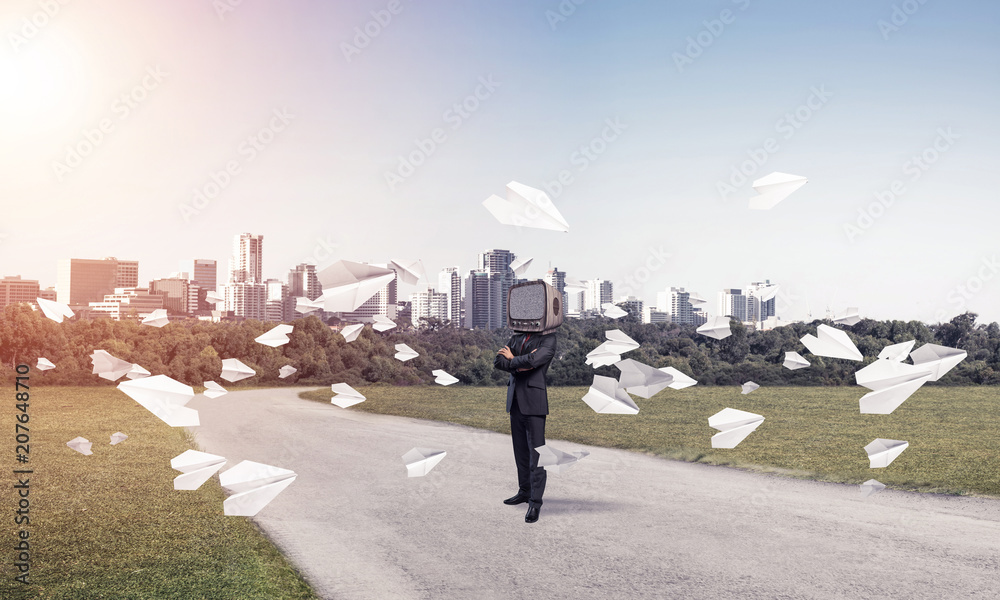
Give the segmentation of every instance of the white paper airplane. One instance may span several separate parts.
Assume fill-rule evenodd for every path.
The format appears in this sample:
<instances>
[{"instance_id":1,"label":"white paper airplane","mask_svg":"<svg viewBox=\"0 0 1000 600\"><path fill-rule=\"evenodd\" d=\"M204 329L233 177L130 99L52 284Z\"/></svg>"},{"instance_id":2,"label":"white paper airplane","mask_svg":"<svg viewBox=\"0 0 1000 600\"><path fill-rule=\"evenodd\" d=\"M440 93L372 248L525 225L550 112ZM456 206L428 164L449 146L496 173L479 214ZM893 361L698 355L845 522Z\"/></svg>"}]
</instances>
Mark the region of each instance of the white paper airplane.
<instances>
[{"instance_id":1,"label":"white paper airplane","mask_svg":"<svg viewBox=\"0 0 1000 600\"><path fill-rule=\"evenodd\" d=\"M863 356L845 332L821 323L817 329L817 335L806 334L800 340L812 354L819 356L852 360L863 360Z\"/></svg>"},{"instance_id":2,"label":"white paper airplane","mask_svg":"<svg viewBox=\"0 0 1000 600\"><path fill-rule=\"evenodd\" d=\"M150 377L120 382L117 388L172 427L198 426L200 423L197 411L184 406L194 397L194 392L192 387L177 381L165 375L158 375Z\"/></svg>"},{"instance_id":3,"label":"white paper airplane","mask_svg":"<svg viewBox=\"0 0 1000 600\"><path fill-rule=\"evenodd\" d=\"M673 377L668 373L632 359L625 359L614 364L621 371L618 386L625 389L627 393L634 394L646 399L650 398L670 385L673 381Z\"/></svg>"},{"instance_id":4,"label":"white paper airplane","mask_svg":"<svg viewBox=\"0 0 1000 600\"><path fill-rule=\"evenodd\" d=\"M69 317L73 317L74 313L67 304L36 297L36 302L43 313L45 317L58 323L62 323L64 318Z\"/></svg>"},{"instance_id":5,"label":"white paper airplane","mask_svg":"<svg viewBox=\"0 0 1000 600\"><path fill-rule=\"evenodd\" d=\"M222 360L223 368L220 377L230 382L236 382L253 376L257 373L239 360L234 358Z\"/></svg>"},{"instance_id":6,"label":"white paper airplane","mask_svg":"<svg viewBox=\"0 0 1000 600\"><path fill-rule=\"evenodd\" d=\"M395 348L397 352L394 356L397 360L404 362L417 357L419 354L411 348L405 344L396 344Z\"/></svg>"},{"instance_id":7,"label":"white paper airplane","mask_svg":"<svg viewBox=\"0 0 1000 600\"><path fill-rule=\"evenodd\" d=\"M302 314L307 314L324 308L324 303L321 299L311 300L306 297L297 297L295 310Z\"/></svg>"},{"instance_id":8,"label":"white paper airplane","mask_svg":"<svg viewBox=\"0 0 1000 600\"><path fill-rule=\"evenodd\" d=\"M859 485L861 498L866 498L886 488L886 486L880 482L874 479L870 479Z\"/></svg>"},{"instance_id":9,"label":"white paper airplane","mask_svg":"<svg viewBox=\"0 0 1000 600\"><path fill-rule=\"evenodd\" d=\"M226 301L223 295L217 291L213 290L208 290L206 294L206 302L216 304Z\"/></svg>"},{"instance_id":10,"label":"white paper airplane","mask_svg":"<svg viewBox=\"0 0 1000 600\"><path fill-rule=\"evenodd\" d=\"M707 302L701 295L697 293L691 292L689 295L688 302L693 306L704 304Z\"/></svg>"},{"instance_id":11,"label":"white paper airplane","mask_svg":"<svg viewBox=\"0 0 1000 600\"><path fill-rule=\"evenodd\" d=\"M932 371L930 381L937 381L961 362L967 357L967 352L963 350L934 344L925 344L908 355L914 364Z\"/></svg>"},{"instance_id":12,"label":"white paper airplane","mask_svg":"<svg viewBox=\"0 0 1000 600\"><path fill-rule=\"evenodd\" d=\"M539 453L538 466L544 467L547 472L560 475L574 465L583 458L589 455L589 451L580 451L572 453L565 453L549 445L543 445L534 449Z\"/></svg>"},{"instance_id":13,"label":"white paper airplane","mask_svg":"<svg viewBox=\"0 0 1000 600\"><path fill-rule=\"evenodd\" d=\"M594 380L587 393L582 400L597 413L608 414L628 414L633 415L638 413L639 409L624 388L620 387L618 380L609 377L594 375Z\"/></svg>"},{"instance_id":14,"label":"white paper airplane","mask_svg":"<svg viewBox=\"0 0 1000 600\"><path fill-rule=\"evenodd\" d=\"M773 285L764 286L757 289L754 295L761 302L767 302L775 297L780 289L780 285L776 284L771 284Z\"/></svg>"},{"instance_id":15,"label":"white paper airplane","mask_svg":"<svg viewBox=\"0 0 1000 600\"><path fill-rule=\"evenodd\" d=\"M407 473L408 477L418 477L427 475L446 455L446 451L426 448L413 448L402 456L407 469Z\"/></svg>"},{"instance_id":16,"label":"white paper airplane","mask_svg":"<svg viewBox=\"0 0 1000 600\"><path fill-rule=\"evenodd\" d=\"M156 309L141 321L141 324L160 328L169 323L168 317L166 309Z\"/></svg>"},{"instance_id":17,"label":"white paper airplane","mask_svg":"<svg viewBox=\"0 0 1000 600\"><path fill-rule=\"evenodd\" d=\"M213 399L220 397L228 393L222 386L213 381L207 381L203 383L206 390L202 393L208 398Z\"/></svg>"},{"instance_id":18,"label":"white paper airplane","mask_svg":"<svg viewBox=\"0 0 1000 600\"><path fill-rule=\"evenodd\" d=\"M230 469L220 474L220 485L235 493L224 501L224 514L228 516L254 516L295 480L297 475L294 471L251 461L245 460Z\"/></svg>"},{"instance_id":19,"label":"white paper airplane","mask_svg":"<svg viewBox=\"0 0 1000 600\"><path fill-rule=\"evenodd\" d=\"M741 442L765 420L763 416L731 408L726 408L708 419L709 426L720 431L711 438L712 448L733 449Z\"/></svg>"},{"instance_id":20,"label":"white paper airplane","mask_svg":"<svg viewBox=\"0 0 1000 600\"><path fill-rule=\"evenodd\" d=\"M322 300L324 309L333 312L352 312L385 287L396 278L396 272L392 269L342 260L336 262L316 274L323 288L323 294L317 301Z\"/></svg>"},{"instance_id":21,"label":"white paper airplane","mask_svg":"<svg viewBox=\"0 0 1000 600\"><path fill-rule=\"evenodd\" d=\"M280 324L255 338L255 342L271 347L277 347L287 344L291 340L287 337L294 329L294 325Z\"/></svg>"},{"instance_id":22,"label":"white paper airplane","mask_svg":"<svg viewBox=\"0 0 1000 600\"><path fill-rule=\"evenodd\" d=\"M128 437L127 435L121 432L117 432L110 435L110 445L116 445L127 439Z\"/></svg>"},{"instance_id":23,"label":"white paper airplane","mask_svg":"<svg viewBox=\"0 0 1000 600\"><path fill-rule=\"evenodd\" d=\"M878 356L879 359L892 360L892 361L901 362L906 359L916 342L916 340L911 340L909 341L886 346L881 351Z\"/></svg>"},{"instance_id":24,"label":"white paper airplane","mask_svg":"<svg viewBox=\"0 0 1000 600\"><path fill-rule=\"evenodd\" d=\"M566 276L564 280L564 290L567 294L572 293L576 293L585 291L589 288L585 283L575 278L568 276Z\"/></svg>"},{"instance_id":25,"label":"white paper airplane","mask_svg":"<svg viewBox=\"0 0 1000 600\"><path fill-rule=\"evenodd\" d=\"M745 395L750 393L756 390L761 386L752 381L748 381L742 384L742 388L741 394Z\"/></svg>"},{"instance_id":26,"label":"white paper airplane","mask_svg":"<svg viewBox=\"0 0 1000 600\"><path fill-rule=\"evenodd\" d=\"M693 386L697 384L697 381L680 371L672 367L664 367L658 370L660 370L673 377L673 381L668 385L671 389L678 390Z\"/></svg>"},{"instance_id":27,"label":"white paper airplane","mask_svg":"<svg viewBox=\"0 0 1000 600\"><path fill-rule=\"evenodd\" d=\"M521 259L517 259L510 263L509 267L514 273L515 277L520 277L526 272L534 258L523 258Z\"/></svg>"},{"instance_id":28,"label":"white paper airplane","mask_svg":"<svg viewBox=\"0 0 1000 600\"><path fill-rule=\"evenodd\" d=\"M382 315L377 314L372 316L374 323L373 321L372 327L377 331L382 332L397 327L396 323L387 317Z\"/></svg>"},{"instance_id":29,"label":"white paper airplane","mask_svg":"<svg viewBox=\"0 0 1000 600\"><path fill-rule=\"evenodd\" d=\"M807 183L807 178L778 172L774 172L753 182L752 187L760 195L750 198L749 208L756 210L769 210Z\"/></svg>"},{"instance_id":30,"label":"white paper airplane","mask_svg":"<svg viewBox=\"0 0 1000 600\"><path fill-rule=\"evenodd\" d=\"M55 366L52 362L45 358L39 357L36 364L36 369L42 371L50 370L55 368Z\"/></svg>"},{"instance_id":31,"label":"white paper airplane","mask_svg":"<svg viewBox=\"0 0 1000 600\"><path fill-rule=\"evenodd\" d=\"M612 303L603 303L602 306L603 312L603 316L614 319L617 319L628 315L629 313L616 305Z\"/></svg>"},{"instance_id":32,"label":"white paper airplane","mask_svg":"<svg viewBox=\"0 0 1000 600\"><path fill-rule=\"evenodd\" d=\"M856 382L873 391L860 398L860 414L890 414L926 382L930 380L932 373L929 368L911 365L893 360L879 359L855 373Z\"/></svg>"},{"instance_id":33,"label":"white paper airplane","mask_svg":"<svg viewBox=\"0 0 1000 600\"><path fill-rule=\"evenodd\" d=\"M365 401L366 397L354 389L349 385L345 383L331 384L331 389L336 395L331 398L331 403L343 408L347 408L354 405Z\"/></svg>"},{"instance_id":34,"label":"white paper airplane","mask_svg":"<svg viewBox=\"0 0 1000 600\"><path fill-rule=\"evenodd\" d=\"M507 199L493 194L483 202L484 207L502 224L568 232L569 226L549 197L543 191L512 181L507 186Z\"/></svg>"},{"instance_id":35,"label":"white paper airplane","mask_svg":"<svg viewBox=\"0 0 1000 600\"><path fill-rule=\"evenodd\" d=\"M364 324L360 323L356 324L348 325L342 328L340 333L348 343L355 341L364 327Z\"/></svg>"},{"instance_id":36,"label":"white paper airplane","mask_svg":"<svg viewBox=\"0 0 1000 600\"><path fill-rule=\"evenodd\" d=\"M719 340L724 339L732 335L730 317L726 316L710 317L707 322L697 328L696 332L709 337Z\"/></svg>"},{"instance_id":37,"label":"white paper airplane","mask_svg":"<svg viewBox=\"0 0 1000 600\"><path fill-rule=\"evenodd\" d=\"M856 324L862 320L859 315L859 311L857 307L851 307L834 317L832 321L837 324L852 326Z\"/></svg>"},{"instance_id":38,"label":"white paper airplane","mask_svg":"<svg viewBox=\"0 0 1000 600\"><path fill-rule=\"evenodd\" d=\"M445 371L443 370L433 370L432 373L435 377L435 383L446 386L453 384L458 382L459 380Z\"/></svg>"},{"instance_id":39,"label":"white paper airplane","mask_svg":"<svg viewBox=\"0 0 1000 600\"><path fill-rule=\"evenodd\" d=\"M190 449L171 459L170 464L173 469L181 472L182 474L174 478L173 483L174 490L196 490L213 475L225 465L226 459L220 456Z\"/></svg>"},{"instance_id":40,"label":"white paper airplane","mask_svg":"<svg viewBox=\"0 0 1000 600\"><path fill-rule=\"evenodd\" d=\"M908 442L904 441L878 438L864 447L870 461L870 468L882 468L886 467L896 459L908 446Z\"/></svg>"},{"instance_id":41,"label":"white paper airplane","mask_svg":"<svg viewBox=\"0 0 1000 600\"><path fill-rule=\"evenodd\" d=\"M138 379L151 376L151 372L144 368L140 365L134 362L126 375L129 380Z\"/></svg>"},{"instance_id":42,"label":"white paper airplane","mask_svg":"<svg viewBox=\"0 0 1000 600\"><path fill-rule=\"evenodd\" d=\"M279 369L279 378L283 379L288 377L293 374L298 370L290 365L286 365Z\"/></svg>"},{"instance_id":43,"label":"white paper airplane","mask_svg":"<svg viewBox=\"0 0 1000 600\"><path fill-rule=\"evenodd\" d=\"M810 362L796 352L786 352L783 364L784 367L790 370L795 370L808 367L810 366Z\"/></svg>"},{"instance_id":44,"label":"white paper airplane","mask_svg":"<svg viewBox=\"0 0 1000 600\"><path fill-rule=\"evenodd\" d=\"M410 285L416 285L421 278L425 276L425 269L420 260L390 260L390 267L395 268L398 279Z\"/></svg>"},{"instance_id":45,"label":"white paper airplane","mask_svg":"<svg viewBox=\"0 0 1000 600\"><path fill-rule=\"evenodd\" d=\"M111 381L116 381L128 373L133 368L133 364L119 359L104 350L95 350L90 357L93 367L92 373Z\"/></svg>"},{"instance_id":46,"label":"white paper airplane","mask_svg":"<svg viewBox=\"0 0 1000 600\"><path fill-rule=\"evenodd\" d=\"M91 455L94 453L91 451L92 443L85 438L81 437L76 437L65 444L70 448L84 455Z\"/></svg>"},{"instance_id":47,"label":"white paper airplane","mask_svg":"<svg viewBox=\"0 0 1000 600\"><path fill-rule=\"evenodd\" d=\"M613 364L621 360L621 354L640 348L640 344L618 329L605 331L606 341L586 355L586 364L591 365L595 368Z\"/></svg>"}]
</instances>

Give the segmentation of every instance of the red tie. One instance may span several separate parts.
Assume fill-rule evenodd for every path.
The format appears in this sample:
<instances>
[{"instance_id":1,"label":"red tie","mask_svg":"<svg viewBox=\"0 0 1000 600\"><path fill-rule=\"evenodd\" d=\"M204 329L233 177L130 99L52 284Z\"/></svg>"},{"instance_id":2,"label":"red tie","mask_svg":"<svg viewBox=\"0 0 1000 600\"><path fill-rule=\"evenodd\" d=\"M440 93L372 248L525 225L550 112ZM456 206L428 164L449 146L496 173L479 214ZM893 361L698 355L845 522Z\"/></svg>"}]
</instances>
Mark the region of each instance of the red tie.
<instances>
[{"instance_id":1,"label":"red tie","mask_svg":"<svg viewBox=\"0 0 1000 600\"><path fill-rule=\"evenodd\" d=\"M522 341L522 342L519 354L523 354L523 349L525 344L530 338L530 334L528 334Z\"/></svg>"}]
</instances>

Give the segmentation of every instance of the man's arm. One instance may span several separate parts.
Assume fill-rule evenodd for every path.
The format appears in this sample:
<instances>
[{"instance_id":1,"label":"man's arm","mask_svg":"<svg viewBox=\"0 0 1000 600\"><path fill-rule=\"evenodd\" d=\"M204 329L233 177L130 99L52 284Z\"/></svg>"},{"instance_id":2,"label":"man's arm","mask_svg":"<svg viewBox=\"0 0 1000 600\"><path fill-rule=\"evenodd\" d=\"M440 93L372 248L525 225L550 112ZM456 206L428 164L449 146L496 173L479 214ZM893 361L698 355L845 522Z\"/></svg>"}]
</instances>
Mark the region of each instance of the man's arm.
<instances>
[{"instance_id":1,"label":"man's arm","mask_svg":"<svg viewBox=\"0 0 1000 600\"><path fill-rule=\"evenodd\" d=\"M504 348L509 352L509 347L514 338L512 337L508 342L508 344L496 354L494 362L494 368L501 370L511 372L514 370L511 366L511 360L502 355Z\"/></svg>"},{"instance_id":2,"label":"man's arm","mask_svg":"<svg viewBox=\"0 0 1000 600\"><path fill-rule=\"evenodd\" d=\"M548 363L553 359L556 348L556 334L550 334L542 338L541 345L530 353L515 357L509 361L509 370L531 370L543 366Z\"/></svg>"}]
</instances>

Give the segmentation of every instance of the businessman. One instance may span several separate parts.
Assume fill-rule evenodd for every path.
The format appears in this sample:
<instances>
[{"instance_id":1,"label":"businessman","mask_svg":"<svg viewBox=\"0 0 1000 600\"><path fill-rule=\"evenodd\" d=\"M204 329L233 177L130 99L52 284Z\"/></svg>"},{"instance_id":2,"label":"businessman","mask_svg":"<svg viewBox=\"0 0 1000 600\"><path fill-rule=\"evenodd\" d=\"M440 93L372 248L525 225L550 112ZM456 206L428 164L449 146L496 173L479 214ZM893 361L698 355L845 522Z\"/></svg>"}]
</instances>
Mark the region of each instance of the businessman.
<instances>
[{"instance_id":1,"label":"businessman","mask_svg":"<svg viewBox=\"0 0 1000 600\"><path fill-rule=\"evenodd\" d=\"M526 522L533 523L538 520L546 479L546 470L538 465L539 455L535 448L545 445L545 423L548 412L547 392L545 376L556 349L556 333L516 333L496 355L494 363L495 368L509 372L506 409L510 416L513 449L518 478L518 492L513 497L503 500L504 504L515 505L527 502L529 507L525 517Z\"/></svg>"}]
</instances>

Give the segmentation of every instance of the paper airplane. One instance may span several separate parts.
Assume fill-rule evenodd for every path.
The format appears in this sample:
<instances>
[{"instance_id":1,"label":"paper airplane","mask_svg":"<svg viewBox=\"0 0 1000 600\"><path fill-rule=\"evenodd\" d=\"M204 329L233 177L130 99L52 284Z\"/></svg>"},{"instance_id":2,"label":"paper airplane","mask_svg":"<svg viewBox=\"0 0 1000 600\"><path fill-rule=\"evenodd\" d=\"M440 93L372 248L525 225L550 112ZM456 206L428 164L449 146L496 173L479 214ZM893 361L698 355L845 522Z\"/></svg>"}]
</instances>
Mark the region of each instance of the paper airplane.
<instances>
[{"instance_id":1,"label":"paper airplane","mask_svg":"<svg viewBox=\"0 0 1000 600\"><path fill-rule=\"evenodd\" d=\"M377 331L382 332L397 327L396 323L387 317L382 315L377 314L372 317L374 321L372 327Z\"/></svg>"},{"instance_id":2,"label":"paper airplane","mask_svg":"<svg viewBox=\"0 0 1000 600\"><path fill-rule=\"evenodd\" d=\"M133 363L126 375L128 379L138 379L151 376L151 372L136 363Z\"/></svg>"},{"instance_id":3,"label":"paper airplane","mask_svg":"<svg viewBox=\"0 0 1000 600\"><path fill-rule=\"evenodd\" d=\"M324 308L324 304L322 300L319 299L315 300L311 300L306 297L297 297L295 310L302 314L307 314Z\"/></svg>"},{"instance_id":4,"label":"paper airplane","mask_svg":"<svg viewBox=\"0 0 1000 600\"><path fill-rule=\"evenodd\" d=\"M901 362L906 359L916 342L916 340L911 340L909 341L886 346L881 351L878 356L879 359L891 360L892 361Z\"/></svg>"},{"instance_id":5,"label":"paper airplane","mask_svg":"<svg viewBox=\"0 0 1000 600\"><path fill-rule=\"evenodd\" d=\"M853 326L862 320L857 307L852 307L841 313L835 316L832 320L835 323L849 326Z\"/></svg>"},{"instance_id":6,"label":"paper airplane","mask_svg":"<svg viewBox=\"0 0 1000 600\"><path fill-rule=\"evenodd\" d=\"M776 284L765 286L758 288L753 295L761 302L765 302L769 301L775 297L780 289L780 285Z\"/></svg>"},{"instance_id":7,"label":"paper airplane","mask_svg":"<svg viewBox=\"0 0 1000 600\"><path fill-rule=\"evenodd\" d=\"M524 259L517 259L510 263L509 267L514 273L515 277L520 277L526 272L534 258L526 258Z\"/></svg>"},{"instance_id":8,"label":"paper airplane","mask_svg":"<svg viewBox=\"0 0 1000 600\"><path fill-rule=\"evenodd\" d=\"M689 294L688 302L693 306L704 304L707 302L700 294L693 292Z\"/></svg>"},{"instance_id":9,"label":"paper airplane","mask_svg":"<svg viewBox=\"0 0 1000 600\"><path fill-rule=\"evenodd\" d=\"M110 435L110 445L116 445L127 439L128 437L127 435L121 432L117 432Z\"/></svg>"},{"instance_id":10,"label":"paper airplane","mask_svg":"<svg viewBox=\"0 0 1000 600\"><path fill-rule=\"evenodd\" d=\"M298 370L290 365L286 365L279 369L279 378L283 379L288 377L293 374Z\"/></svg>"},{"instance_id":11,"label":"paper airplane","mask_svg":"<svg viewBox=\"0 0 1000 600\"><path fill-rule=\"evenodd\" d=\"M279 324L254 339L254 341L263 345L271 347L277 347L287 344L291 340L287 337L294 329L293 325Z\"/></svg>"},{"instance_id":12,"label":"paper airplane","mask_svg":"<svg viewBox=\"0 0 1000 600\"><path fill-rule=\"evenodd\" d=\"M621 371L618 386L625 389L627 393L634 394L646 399L650 398L667 387L673 382L673 377L668 373L632 359L625 359L614 364Z\"/></svg>"},{"instance_id":13,"label":"paper airplane","mask_svg":"<svg viewBox=\"0 0 1000 600\"><path fill-rule=\"evenodd\" d=\"M493 194L483 202L484 207L502 224L568 232L569 225L549 198L543 191L512 181L507 186L507 199Z\"/></svg>"},{"instance_id":14,"label":"paper airplane","mask_svg":"<svg viewBox=\"0 0 1000 600\"><path fill-rule=\"evenodd\" d=\"M724 339L732 335L730 317L726 316L710 317L707 322L696 329L697 333L719 340Z\"/></svg>"},{"instance_id":15,"label":"paper airplane","mask_svg":"<svg viewBox=\"0 0 1000 600\"><path fill-rule=\"evenodd\" d=\"M819 356L852 360L863 360L863 356L845 332L821 323L817 329L817 335L806 334L800 340L812 354Z\"/></svg>"},{"instance_id":16,"label":"paper airplane","mask_svg":"<svg viewBox=\"0 0 1000 600\"><path fill-rule=\"evenodd\" d=\"M870 479L859 485L861 498L866 498L886 488L886 486L880 482L874 479Z\"/></svg>"},{"instance_id":17,"label":"paper airplane","mask_svg":"<svg viewBox=\"0 0 1000 600\"><path fill-rule=\"evenodd\" d=\"M908 355L914 364L932 371L930 381L937 381L951 370L967 357L967 351L933 344L925 344Z\"/></svg>"},{"instance_id":18,"label":"paper airplane","mask_svg":"<svg viewBox=\"0 0 1000 600\"><path fill-rule=\"evenodd\" d=\"M254 516L295 480L297 475L294 471L251 461L245 460L230 469L220 474L220 484L225 488L235 493L224 501L224 514L228 516Z\"/></svg>"},{"instance_id":19,"label":"paper airplane","mask_svg":"<svg viewBox=\"0 0 1000 600\"><path fill-rule=\"evenodd\" d=\"M93 367L92 373L111 381L116 381L128 373L133 368L133 364L119 359L104 350L95 350L90 357Z\"/></svg>"},{"instance_id":20,"label":"paper airplane","mask_svg":"<svg viewBox=\"0 0 1000 600\"><path fill-rule=\"evenodd\" d=\"M347 408L354 405L365 401L366 397L359 393L349 385L345 383L331 384L331 389L336 395L331 398L331 403L343 408Z\"/></svg>"},{"instance_id":21,"label":"paper airplane","mask_svg":"<svg viewBox=\"0 0 1000 600\"><path fill-rule=\"evenodd\" d=\"M348 343L355 341L364 327L364 324L360 323L356 324L348 325L342 328L340 333Z\"/></svg>"},{"instance_id":22,"label":"paper airplane","mask_svg":"<svg viewBox=\"0 0 1000 600\"><path fill-rule=\"evenodd\" d=\"M807 178L778 172L774 172L753 182L752 187L760 195L750 198L749 208L756 210L769 210L807 183Z\"/></svg>"},{"instance_id":23,"label":"paper airplane","mask_svg":"<svg viewBox=\"0 0 1000 600\"><path fill-rule=\"evenodd\" d=\"M206 294L206 302L216 304L226 301L225 300L224 296L220 293L214 290L208 290Z\"/></svg>"},{"instance_id":24,"label":"paper airplane","mask_svg":"<svg viewBox=\"0 0 1000 600\"><path fill-rule=\"evenodd\" d=\"M316 300L322 300L324 309L333 312L352 312L385 287L396 278L396 272L392 269L342 260L336 262L316 274L323 288L323 295Z\"/></svg>"},{"instance_id":25,"label":"paper airplane","mask_svg":"<svg viewBox=\"0 0 1000 600\"><path fill-rule=\"evenodd\" d=\"M173 486L175 490L196 490L214 474L222 468L227 461L224 457L190 449L171 459L170 464L173 469L183 473L173 479Z\"/></svg>"},{"instance_id":26,"label":"paper airplane","mask_svg":"<svg viewBox=\"0 0 1000 600\"><path fill-rule=\"evenodd\" d=\"M879 359L855 373L856 383L873 390L860 399L860 414L890 414L933 376L931 370L925 367L916 366L892 360Z\"/></svg>"},{"instance_id":27,"label":"paper airplane","mask_svg":"<svg viewBox=\"0 0 1000 600\"><path fill-rule=\"evenodd\" d=\"M36 302L43 313L45 317L58 323L62 323L64 318L74 316L74 312L69 308L67 304L62 303L41 298L36 298Z\"/></svg>"},{"instance_id":28,"label":"paper airplane","mask_svg":"<svg viewBox=\"0 0 1000 600\"><path fill-rule=\"evenodd\" d=\"M567 294L572 293L576 293L585 291L589 288L585 283L575 278L568 276L566 276L564 280L564 290Z\"/></svg>"},{"instance_id":29,"label":"paper airplane","mask_svg":"<svg viewBox=\"0 0 1000 600\"><path fill-rule=\"evenodd\" d=\"M416 285L421 278L425 276L425 269L420 260L390 260L390 266L396 270L396 274L399 280L411 285Z\"/></svg>"},{"instance_id":30,"label":"paper airplane","mask_svg":"<svg viewBox=\"0 0 1000 600\"><path fill-rule=\"evenodd\" d=\"M786 352L783 364L784 367L790 370L795 370L808 367L810 366L810 362L796 352Z\"/></svg>"},{"instance_id":31,"label":"paper airplane","mask_svg":"<svg viewBox=\"0 0 1000 600\"><path fill-rule=\"evenodd\" d=\"M658 369L673 377L673 381L667 386L672 389L678 390L693 386L697 384L697 381L680 371L672 367L666 367Z\"/></svg>"},{"instance_id":32,"label":"paper airplane","mask_svg":"<svg viewBox=\"0 0 1000 600\"><path fill-rule=\"evenodd\" d=\"M582 400L597 413L608 414L628 414L633 415L639 413L639 408L633 401L624 388L620 387L618 380L610 377L595 375L594 380L587 393Z\"/></svg>"},{"instance_id":33,"label":"paper airplane","mask_svg":"<svg viewBox=\"0 0 1000 600\"><path fill-rule=\"evenodd\" d=\"M432 373L436 378L434 383L447 386L458 382L459 380L445 371L443 370L433 370Z\"/></svg>"},{"instance_id":34,"label":"paper airplane","mask_svg":"<svg viewBox=\"0 0 1000 600\"><path fill-rule=\"evenodd\" d=\"M142 320L141 324L160 328L169 323L168 317L166 309L156 309Z\"/></svg>"},{"instance_id":35,"label":"paper airplane","mask_svg":"<svg viewBox=\"0 0 1000 600\"><path fill-rule=\"evenodd\" d=\"M548 445L543 445L534 449L539 453L538 466L544 467L546 471L556 475L560 475L574 465L583 458L590 454L586 451L580 451L572 453L566 453Z\"/></svg>"},{"instance_id":36,"label":"paper airplane","mask_svg":"<svg viewBox=\"0 0 1000 600\"><path fill-rule=\"evenodd\" d=\"M36 364L36 369L42 371L50 370L55 368L55 366L52 362L45 358L39 357Z\"/></svg>"},{"instance_id":37,"label":"paper airplane","mask_svg":"<svg viewBox=\"0 0 1000 600\"><path fill-rule=\"evenodd\" d=\"M208 398L213 399L220 397L228 393L222 386L213 381L207 381L203 383L206 390L202 393Z\"/></svg>"},{"instance_id":38,"label":"paper airplane","mask_svg":"<svg viewBox=\"0 0 1000 600\"><path fill-rule=\"evenodd\" d=\"M195 396L192 388L165 375L157 375L150 377L120 382L117 388L172 427L198 426L200 423L197 411L184 406Z\"/></svg>"},{"instance_id":39,"label":"paper airplane","mask_svg":"<svg viewBox=\"0 0 1000 600\"><path fill-rule=\"evenodd\" d=\"M395 347L397 353L393 356L397 359L404 362L417 357L419 354L411 348L405 344L396 344Z\"/></svg>"},{"instance_id":40,"label":"paper airplane","mask_svg":"<svg viewBox=\"0 0 1000 600\"><path fill-rule=\"evenodd\" d=\"M408 477L418 477L427 475L446 455L446 451L426 448L413 448L402 456L407 469L407 473Z\"/></svg>"},{"instance_id":41,"label":"paper airplane","mask_svg":"<svg viewBox=\"0 0 1000 600\"><path fill-rule=\"evenodd\" d=\"M84 455L91 455L94 453L91 451L92 443L83 437L76 437L65 444L70 448Z\"/></svg>"},{"instance_id":42,"label":"paper airplane","mask_svg":"<svg viewBox=\"0 0 1000 600\"><path fill-rule=\"evenodd\" d=\"M708 419L709 426L720 431L711 438L712 448L733 449L741 442L765 420L763 416L731 408L726 408Z\"/></svg>"},{"instance_id":43,"label":"paper airplane","mask_svg":"<svg viewBox=\"0 0 1000 600\"><path fill-rule=\"evenodd\" d=\"M586 355L586 364L591 365L595 368L613 364L621 360L621 354L640 348L640 344L618 329L605 331L606 341Z\"/></svg>"},{"instance_id":44,"label":"paper airplane","mask_svg":"<svg viewBox=\"0 0 1000 600\"><path fill-rule=\"evenodd\" d=\"M745 395L750 393L756 390L761 386L752 381L748 381L742 384L742 389L741 394Z\"/></svg>"},{"instance_id":45,"label":"paper airplane","mask_svg":"<svg viewBox=\"0 0 1000 600\"><path fill-rule=\"evenodd\" d=\"M220 376L227 381L232 382L243 380L256 374L252 369L239 360L234 358L222 360L223 366L222 372Z\"/></svg>"},{"instance_id":46,"label":"paper airplane","mask_svg":"<svg viewBox=\"0 0 1000 600\"><path fill-rule=\"evenodd\" d=\"M602 306L603 312L603 316L614 319L617 319L628 315L629 313L616 305L612 303L603 303Z\"/></svg>"},{"instance_id":47,"label":"paper airplane","mask_svg":"<svg viewBox=\"0 0 1000 600\"><path fill-rule=\"evenodd\" d=\"M904 441L878 438L873 441L864 447L870 461L870 468L882 468L886 467L896 459L908 446L908 442Z\"/></svg>"}]
</instances>

